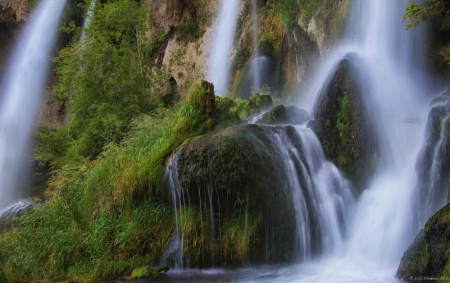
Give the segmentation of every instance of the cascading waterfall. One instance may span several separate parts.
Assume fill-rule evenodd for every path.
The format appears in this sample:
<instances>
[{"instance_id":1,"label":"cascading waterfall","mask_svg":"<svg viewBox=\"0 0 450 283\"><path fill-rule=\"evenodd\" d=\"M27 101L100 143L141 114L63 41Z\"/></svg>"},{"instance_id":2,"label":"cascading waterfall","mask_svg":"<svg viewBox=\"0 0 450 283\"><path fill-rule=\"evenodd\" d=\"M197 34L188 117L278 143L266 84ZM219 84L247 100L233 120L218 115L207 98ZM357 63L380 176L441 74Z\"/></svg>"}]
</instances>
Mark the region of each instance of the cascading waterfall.
<instances>
[{"instance_id":1,"label":"cascading waterfall","mask_svg":"<svg viewBox=\"0 0 450 283\"><path fill-rule=\"evenodd\" d=\"M419 193L416 187L416 180L414 164L423 139L424 127L424 118L427 110L424 95L427 91L426 77L417 61L422 51L416 47L424 40L422 30L407 31L400 20L409 1L370 0L372 1L354 1L350 13L350 19L345 40L334 50L317 75L316 79L310 87L310 96L301 103L311 110L316 99L333 75L340 61L344 59L358 58L359 68L364 68L368 75L365 81L361 81L364 98L369 106L368 113L376 127L380 148L377 164L377 172L368 189L363 193L358 202L354 214L353 224L349 231L349 237L344 258L339 258L339 263L332 260L321 264L327 265L332 269L339 268L342 277L330 279L320 276L322 282L395 282L394 274L402 255L423 223L418 221L416 215ZM434 206L429 212L426 218L440 207Z\"/></svg>"},{"instance_id":2,"label":"cascading waterfall","mask_svg":"<svg viewBox=\"0 0 450 283\"><path fill-rule=\"evenodd\" d=\"M43 92L49 65L51 61L50 57L55 38L60 15L65 5L65 0L46 0L41 2L27 23L8 66L0 88L1 97L0 104L0 214L10 205L24 196L19 193L28 175L27 167L30 160L30 142L35 124L37 108L40 102L40 97Z\"/></svg>"},{"instance_id":3,"label":"cascading waterfall","mask_svg":"<svg viewBox=\"0 0 450 283\"><path fill-rule=\"evenodd\" d=\"M344 211L353 215L350 226L342 231L348 236L337 241L332 240L324 251L334 250L318 262L312 262L272 272L269 279L256 276L259 282L399 282L394 276L402 255L426 219L441 206L443 202L418 205L422 200L417 185L414 165L424 137L425 119L428 109L425 95L428 91L427 76L418 62L422 52L420 43L424 41L422 29L407 31L402 19L408 1L373 0L363 1L353 1L346 35L342 43L333 50L323 64L309 87L308 96L302 97L299 104L312 112L316 100L329 83L341 61L345 59L366 71L367 75L359 82L363 91L365 103L369 105L368 114L375 126L380 147L375 174L367 190L363 192L353 210L350 199L345 201L342 206L350 206ZM297 190L297 177L286 163L284 169L289 175L297 218L299 246L299 258L309 258L310 239L308 233L308 218L312 216L302 208L305 204L302 190ZM309 178L308 191L314 204L330 201L333 195L327 194L319 201L314 194L321 191L317 183L325 182L323 188L331 188L327 180L340 180L325 177L331 170L327 170L321 173L316 170ZM271 137L279 140L280 151L283 155L285 146L293 150L283 136L275 133L281 129L273 128ZM310 160L309 165L323 162L315 150L304 145L304 151L314 155ZM327 221L327 214L321 214L319 210L314 210L314 214L329 228L334 227L332 223ZM340 228L323 231L322 237L336 239L334 232ZM284 157L287 163L292 162L298 157L292 152ZM182 199L180 188L173 193L174 200ZM440 142L437 141L434 155L443 150ZM448 135L446 129L441 129L441 141ZM425 215L420 220L416 213L420 208ZM441 125L444 125L448 115L443 117ZM432 161L433 168L438 166L439 162ZM252 279L245 279L241 282L256 282ZM439 171L432 169L431 175ZM433 199L432 195L423 199Z\"/></svg>"},{"instance_id":4,"label":"cascading waterfall","mask_svg":"<svg viewBox=\"0 0 450 283\"><path fill-rule=\"evenodd\" d=\"M214 38L212 41L212 45L208 60L208 64L206 78L208 81L213 83L217 91L217 95L226 96L228 91L230 67L231 67L231 58L239 8L240 0L222 0L220 5L219 12L214 29Z\"/></svg>"},{"instance_id":5,"label":"cascading waterfall","mask_svg":"<svg viewBox=\"0 0 450 283\"><path fill-rule=\"evenodd\" d=\"M290 204L283 208L285 211L293 209L297 234L295 238L297 259L303 261L311 259L319 254L333 254L342 247L345 237L345 227L347 227L354 204L354 197L348 181L343 178L337 168L326 159L319 141L311 130L303 126L281 126L277 127L261 126L254 126L261 130L262 135L256 143L258 151L268 153L274 161L282 174L278 190L286 190ZM167 252L176 267L188 267L189 255L184 255L182 245L185 240L181 227L185 226L182 219L178 218L179 211L195 204L190 201L198 194L191 188L183 189L179 181L178 164L179 156L177 153L171 160L166 172L165 180L174 208L177 226L176 232ZM221 201L216 199L214 182L219 176L210 176L210 183L198 188L199 211L210 211L201 214L202 221L210 221L211 237L216 233L214 228L216 225L213 214L220 213L217 203ZM201 197L206 185L207 191L206 198ZM211 164L207 166L215 166Z\"/></svg>"}]
</instances>

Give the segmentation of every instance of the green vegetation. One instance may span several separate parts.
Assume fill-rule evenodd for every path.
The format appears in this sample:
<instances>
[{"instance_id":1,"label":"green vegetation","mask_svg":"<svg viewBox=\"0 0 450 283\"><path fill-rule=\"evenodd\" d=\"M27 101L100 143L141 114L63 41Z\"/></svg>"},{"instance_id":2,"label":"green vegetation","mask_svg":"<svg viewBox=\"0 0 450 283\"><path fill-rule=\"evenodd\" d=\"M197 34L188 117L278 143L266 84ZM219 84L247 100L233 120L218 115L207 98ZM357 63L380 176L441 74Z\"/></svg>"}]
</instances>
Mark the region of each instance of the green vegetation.
<instances>
[{"instance_id":1,"label":"green vegetation","mask_svg":"<svg viewBox=\"0 0 450 283\"><path fill-rule=\"evenodd\" d=\"M337 112L337 116L336 127L340 141L339 143L342 147L339 152L337 159L337 163L340 168L345 168L349 166L352 160L348 160L348 156L352 159L357 158L358 154L354 147L355 145L355 138L353 134L351 121L350 114L350 104L347 93L343 92L343 97L338 98L339 106L339 111Z\"/></svg>"},{"instance_id":2,"label":"green vegetation","mask_svg":"<svg viewBox=\"0 0 450 283\"><path fill-rule=\"evenodd\" d=\"M427 222L424 229L419 234L403 256L399 268L396 275L404 279L411 278L427 277L440 278L449 278L450 274L450 257L449 253L450 245L448 239L450 235L450 205L448 204L431 217Z\"/></svg>"},{"instance_id":3,"label":"green vegetation","mask_svg":"<svg viewBox=\"0 0 450 283\"><path fill-rule=\"evenodd\" d=\"M179 25L176 29L177 33L177 39L179 40L186 39L191 41L200 38L203 32L204 32L195 21L191 21L191 22L184 23Z\"/></svg>"},{"instance_id":4,"label":"green vegetation","mask_svg":"<svg viewBox=\"0 0 450 283\"><path fill-rule=\"evenodd\" d=\"M409 29L417 26L421 23L432 19L436 22L437 30L440 34L440 38L438 54L444 61L447 69L450 68L450 41L449 37L450 29L450 2L445 0L426 0L423 5L413 1L410 2L406 10L403 20L409 22L407 29Z\"/></svg>"},{"instance_id":5,"label":"green vegetation","mask_svg":"<svg viewBox=\"0 0 450 283\"><path fill-rule=\"evenodd\" d=\"M73 166L65 165L62 169L56 170L49 184L53 197L44 204L38 205L18 221L14 229L1 232L0 237L0 272L10 280L26 280L47 278L106 279L129 274L137 266L154 264L162 254L170 238L174 224L171 211L160 201L162 177L165 169L164 165L167 159L179 146L185 140L200 134L202 130L207 128L206 121L199 98L205 91L195 84L191 89L185 102L176 110L162 110L154 115L143 115L132 122L130 132L120 145L110 143L94 161L85 161Z\"/></svg>"},{"instance_id":6,"label":"green vegetation","mask_svg":"<svg viewBox=\"0 0 450 283\"><path fill-rule=\"evenodd\" d=\"M27 8L30 10L34 8L39 2L41 0L28 0L27 3Z\"/></svg>"},{"instance_id":7,"label":"green vegetation","mask_svg":"<svg viewBox=\"0 0 450 283\"><path fill-rule=\"evenodd\" d=\"M273 6L274 10L278 15L283 25L288 28L292 27L296 22L299 14L299 8L300 8L298 0L275 0Z\"/></svg>"},{"instance_id":8,"label":"green vegetation","mask_svg":"<svg viewBox=\"0 0 450 283\"><path fill-rule=\"evenodd\" d=\"M262 94L256 93L251 96L248 100L242 100L238 99L234 100L234 105L229 108L229 113L234 116L236 116L244 120L248 118L253 115L257 114L261 112L261 110L265 110L273 106L273 102L271 96L267 94Z\"/></svg>"},{"instance_id":9,"label":"green vegetation","mask_svg":"<svg viewBox=\"0 0 450 283\"><path fill-rule=\"evenodd\" d=\"M75 35L74 41L67 47L60 51L59 56L56 61L56 69L60 82L55 86L55 91L62 101L70 101L66 104L69 123L66 129L59 129L67 133L67 144L61 145L60 155L53 165L65 164L80 156L86 158L95 158L106 144L113 142L120 142L124 135L130 122L141 113L145 113L156 107L160 103L158 95L153 86L153 75L148 61L149 52L153 50L151 42L146 36L148 8L130 0L112 1L96 6L94 18L86 32L86 40L80 43ZM75 34L79 32L73 24L65 29ZM61 136L61 134L51 134L50 139L55 135ZM39 137L45 140L45 134ZM51 161L41 158L40 161Z\"/></svg>"},{"instance_id":10,"label":"green vegetation","mask_svg":"<svg viewBox=\"0 0 450 283\"><path fill-rule=\"evenodd\" d=\"M275 0L273 6L274 10L278 15L280 20L285 27L290 28L297 23L299 17L306 25L314 15L319 11L320 7L331 7L331 3L329 3L329 0Z\"/></svg>"}]
</instances>

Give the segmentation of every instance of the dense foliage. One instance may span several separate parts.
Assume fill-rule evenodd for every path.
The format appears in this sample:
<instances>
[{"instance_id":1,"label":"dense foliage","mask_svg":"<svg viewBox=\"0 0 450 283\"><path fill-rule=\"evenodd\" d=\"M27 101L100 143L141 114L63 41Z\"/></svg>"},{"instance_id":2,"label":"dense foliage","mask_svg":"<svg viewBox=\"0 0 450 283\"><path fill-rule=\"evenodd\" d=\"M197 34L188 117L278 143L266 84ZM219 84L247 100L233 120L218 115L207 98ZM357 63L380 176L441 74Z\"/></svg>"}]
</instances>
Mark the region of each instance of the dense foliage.
<instances>
[{"instance_id":1,"label":"dense foliage","mask_svg":"<svg viewBox=\"0 0 450 283\"><path fill-rule=\"evenodd\" d=\"M131 274L134 268L158 263L173 232L174 218L171 209L161 198L162 180L167 160L184 141L205 132L211 125L204 112L202 102L205 91L201 86L194 84L184 100L167 109L160 103L163 72L152 70L149 59L157 44L164 40L165 36L159 33L145 37L149 12L147 6L131 0L112 0L98 3L95 7L95 17L87 29L84 41L78 41L81 30L72 23L64 29L72 33L74 41L61 51L56 61L56 68L59 79L55 89L67 111L67 125L55 130L43 125L37 135L36 158L43 164L51 165L52 173L45 195L48 199L12 222L12 227L0 231L0 281L27 281L49 278L67 278L79 281L112 278Z\"/></svg>"},{"instance_id":2,"label":"dense foliage","mask_svg":"<svg viewBox=\"0 0 450 283\"><path fill-rule=\"evenodd\" d=\"M130 122L134 118L155 108L159 101L158 92L153 83L156 75L152 73L148 56L151 46L151 42L145 35L149 13L146 7L133 1L109 1L108 3L95 5L95 16L86 31L84 40L79 41L77 34L80 30L72 24L65 30L74 33L74 41L67 47L61 50L56 61L56 70L60 81L54 89L62 101L66 102L68 121L67 127L56 132L43 129L38 136L42 141L38 150L38 158L42 161L49 161L55 168L77 157L92 158L98 155L106 144L120 141ZM49 147L52 142L57 141L59 145L55 145L58 150L54 151L55 146Z\"/></svg>"}]
</instances>

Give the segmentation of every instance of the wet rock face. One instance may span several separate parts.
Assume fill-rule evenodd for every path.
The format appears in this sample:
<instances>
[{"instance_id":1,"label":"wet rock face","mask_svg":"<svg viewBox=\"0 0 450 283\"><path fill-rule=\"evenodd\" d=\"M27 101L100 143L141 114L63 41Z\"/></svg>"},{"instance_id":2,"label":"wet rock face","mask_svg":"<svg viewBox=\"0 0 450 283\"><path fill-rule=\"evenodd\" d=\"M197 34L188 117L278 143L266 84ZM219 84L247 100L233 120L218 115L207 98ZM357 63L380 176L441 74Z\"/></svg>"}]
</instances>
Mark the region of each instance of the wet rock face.
<instances>
[{"instance_id":1,"label":"wet rock face","mask_svg":"<svg viewBox=\"0 0 450 283\"><path fill-rule=\"evenodd\" d=\"M362 189L367 184L375 167L377 147L374 127L367 114L367 110L363 96L363 92L357 82L362 71L361 70L355 71L352 68L352 62L348 59L344 59L339 65L335 74L328 86L324 88L315 106L315 119L313 128L322 144L326 154L345 174L353 183L357 188Z\"/></svg>"},{"instance_id":2,"label":"wet rock face","mask_svg":"<svg viewBox=\"0 0 450 283\"><path fill-rule=\"evenodd\" d=\"M418 156L416 164L416 170L418 178L418 183L421 193L421 203L423 207L420 211L425 211L424 215L430 215L430 211L427 211L428 207L439 207L446 204L450 201L450 169L450 90L437 97L431 103L431 108L429 114L426 128L425 141L423 146Z\"/></svg>"},{"instance_id":3,"label":"wet rock face","mask_svg":"<svg viewBox=\"0 0 450 283\"><path fill-rule=\"evenodd\" d=\"M297 26L285 33L282 40L279 85L283 88L285 93L292 94L297 91L300 84L305 82L307 75L311 73L313 67L320 59L320 53L319 49L308 34L303 29Z\"/></svg>"},{"instance_id":4,"label":"wet rock face","mask_svg":"<svg viewBox=\"0 0 450 283\"><path fill-rule=\"evenodd\" d=\"M184 21L193 20L208 17L212 11L216 10L218 4L218 0L148 0L144 0L150 7L152 16L158 26L167 30L171 26L175 26Z\"/></svg>"},{"instance_id":5,"label":"wet rock face","mask_svg":"<svg viewBox=\"0 0 450 283\"><path fill-rule=\"evenodd\" d=\"M0 0L0 78L3 73L9 56L13 45L15 40L17 30L20 25L26 18L28 13L27 8L27 1L23 0Z\"/></svg>"},{"instance_id":6,"label":"wet rock face","mask_svg":"<svg viewBox=\"0 0 450 283\"><path fill-rule=\"evenodd\" d=\"M191 207L212 207L217 218L217 226L231 220L239 213L248 213L250 219L262 218L262 223L258 223L257 236L259 240L249 248L248 253L253 256L249 260L256 263L263 263L284 262L292 260L294 250L295 218L293 211L288 212L289 195L287 191L285 173L279 165L282 161L277 162L276 145L263 133L271 128L252 125L240 127L232 127L216 135L198 140L185 145L179 153L178 168L178 178ZM280 211L273 207L283 207ZM230 259L223 260L229 263ZM266 247L267 242L271 245Z\"/></svg>"},{"instance_id":7,"label":"wet rock face","mask_svg":"<svg viewBox=\"0 0 450 283\"><path fill-rule=\"evenodd\" d=\"M436 282L443 281L447 281L450 275L450 260L448 256L450 248L450 243L448 239L450 239L450 204L443 208L430 218L426 224L424 229L420 232L403 256L399 267L395 276L409 282L413 282L417 281L421 282L430 281ZM448 278L443 280L440 278Z\"/></svg>"}]
</instances>

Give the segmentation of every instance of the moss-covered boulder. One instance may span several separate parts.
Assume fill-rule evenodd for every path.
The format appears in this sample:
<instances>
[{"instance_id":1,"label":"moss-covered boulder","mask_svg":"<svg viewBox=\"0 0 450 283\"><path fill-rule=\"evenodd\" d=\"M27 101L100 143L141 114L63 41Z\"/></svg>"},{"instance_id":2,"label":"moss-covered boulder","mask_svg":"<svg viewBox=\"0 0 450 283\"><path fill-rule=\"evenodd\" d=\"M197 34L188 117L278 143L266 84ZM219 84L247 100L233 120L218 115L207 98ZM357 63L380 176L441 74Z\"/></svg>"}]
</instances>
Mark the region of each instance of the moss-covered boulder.
<instances>
[{"instance_id":1,"label":"moss-covered boulder","mask_svg":"<svg viewBox=\"0 0 450 283\"><path fill-rule=\"evenodd\" d=\"M334 245L329 240L335 236L330 236L330 227L336 227L343 233L340 229L348 224L347 211L343 204L351 206L353 202L353 195L348 183L338 173L335 167L326 160L321 147L313 132L309 129L291 126L273 126L248 124L228 128L214 135L200 138L185 144L171 160L165 175L166 190L171 201L174 205L177 227L176 242L180 248L171 258L180 260L179 265L192 267L231 266L235 265L283 263L311 258ZM324 210L323 205L326 201L330 209Z\"/></svg>"},{"instance_id":2,"label":"moss-covered boulder","mask_svg":"<svg viewBox=\"0 0 450 283\"><path fill-rule=\"evenodd\" d=\"M436 282L441 281L447 281L450 277L450 204L448 204L428 220L423 230L418 235L403 256L399 267L397 271L396 276L408 282L413 282L431 281ZM447 278L443 280L441 278Z\"/></svg>"},{"instance_id":3,"label":"moss-covered boulder","mask_svg":"<svg viewBox=\"0 0 450 283\"><path fill-rule=\"evenodd\" d=\"M309 115L307 111L301 108L292 105L288 106L285 106L281 104L276 106L272 109L263 115L259 123L270 124L288 124L299 125L305 123L309 120Z\"/></svg>"},{"instance_id":4,"label":"moss-covered boulder","mask_svg":"<svg viewBox=\"0 0 450 283\"><path fill-rule=\"evenodd\" d=\"M316 133L323 147L326 154L345 174L353 183L358 188L363 188L368 182L375 167L377 152L377 147L374 127L372 122L368 117L364 96L369 94L364 93L359 83L364 77L364 70L355 70L352 63L358 60L353 56L349 56L349 59L345 59L339 64L337 69L328 86L324 88L317 101L315 107L315 116L314 127L311 127Z\"/></svg>"},{"instance_id":5,"label":"moss-covered boulder","mask_svg":"<svg viewBox=\"0 0 450 283\"><path fill-rule=\"evenodd\" d=\"M239 127L231 127L215 135L194 141L184 146L178 153L177 176L183 191L183 201L186 206L184 210L178 212L178 217L182 224L186 241L184 246L189 254L191 266L226 266L245 263L273 263L293 260L296 228L294 211L289 209L292 205L291 197L288 193L287 176L282 167L282 161L275 143L268 136L266 131L272 131L270 127L247 125ZM273 207L284 207L278 210Z\"/></svg>"},{"instance_id":6,"label":"moss-covered boulder","mask_svg":"<svg viewBox=\"0 0 450 283\"><path fill-rule=\"evenodd\" d=\"M132 271L131 275L126 278L129 280L148 278L158 277L161 273L166 272L169 270L169 266L165 265L156 267L146 266L138 268L137 268Z\"/></svg>"}]
</instances>

